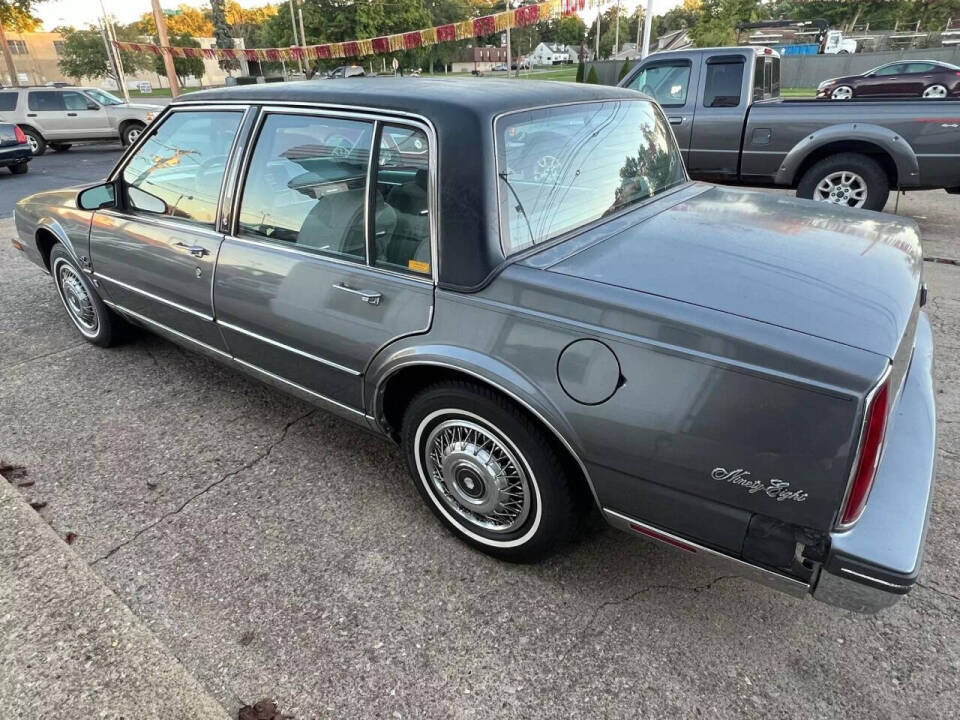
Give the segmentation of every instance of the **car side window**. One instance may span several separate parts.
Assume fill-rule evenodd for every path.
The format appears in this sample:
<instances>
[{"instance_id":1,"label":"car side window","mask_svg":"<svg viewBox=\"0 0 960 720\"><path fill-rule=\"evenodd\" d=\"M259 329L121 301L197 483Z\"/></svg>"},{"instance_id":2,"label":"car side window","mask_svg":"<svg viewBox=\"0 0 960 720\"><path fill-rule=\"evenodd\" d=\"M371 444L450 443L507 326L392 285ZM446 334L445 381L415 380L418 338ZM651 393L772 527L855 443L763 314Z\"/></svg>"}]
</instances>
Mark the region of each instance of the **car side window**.
<instances>
[{"instance_id":1,"label":"car side window","mask_svg":"<svg viewBox=\"0 0 960 720\"><path fill-rule=\"evenodd\" d=\"M628 87L646 94L653 98L663 107L684 105L686 101L692 65L688 62L674 62L672 63L658 63L645 67L629 82Z\"/></svg>"},{"instance_id":2,"label":"car side window","mask_svg":"<svg viewBox=\"0 0 960 720\"><path fill-rule=\"evenodd\" d=\"M706 107L736 107L740 104L744 65L743 58L730 61L708 62L707 67L703 102Z\"/></svg>"},{"instance_id":3,"label":"car side window","mask_svg":"<svg viewBox=\"0 0 960 720\"><path fill-rule=\"evenodd\" d=\"M429 274L431 266L430 228L428 183L429 151L427 136L421 129L403 125L384 125L381 130L376 171L374 196L376 207L373 217L373 238L370 262L376 267L403 272Z\"/></svg>"},{"instance_id":4,"label":"car side window","mask_svg":"<svg viewBox=\"0 0 960 720\"><path fill-rule=\"evenodd\" d=\"M238 234L282 242L307 251L352 261L366 262L365 212L367 180L373 131L373 122L309 115L282 114L267 115L260 132L248 169L240 205Z\"/></svg>"},{"instance_id":5,"label":"car side window","mask_svg":"<svg viewBox=\"0 0 960 720\"><path fill-rule=\"evenodd\" d=\"M885 76L896 75L904 73L906 68L902 62L895 64L880 68L874 74L878 76Z\"/></svg>"},{"instance_id":6,"label":"car side window","mask_svg":"<svg viewBox=\"0 0 960 720\"><path fill-rule=\"evenodd\" d=\"M18 96L18 92L0 92L0 111L11 111L15 110L17 104Z\"/></svg>"},{"instance_id":7,"label":"car side window","mask_svg":"<svg viewBox=\"0 0 960 720\"><path fill-rule=\"evenodd\" d=\"M180 220L211 227L215 224L219 194L230 149L242 117L240 111L179 111L169 115L130 159L122 173L125 202L130 210L169 216Z\"/></svg>"},{"instance_id":8,"label":"car side window","mask_svg":"<svg viewBox=\"0 0 960 720\"><path fill-rule=\"evenodd\" d=\"M933 64L921 62L919 63L909 63L907 66L907 73L928 73L932 72L937 68Z\"/></svg>"},{"instance_id":9,"label":"car side window","mask_svg":"<svg viewBox=\"0 0 960 720\"><path fill-rule=\"evenodd\" d=\"M91 108L87 107L93 102L80 93L76 92L63 92L62 95L65 109L70 111L83 110L87 110Z\"/></svg>"},{"instance_id":10,"label":"car side window","mask_svg":"<svg viewBox=\"0 0 960 720\"><path fill-rule=\"evenodd\" d=\"M63 97L63 93L58 91L32 91L28 93L28 109L34 111L60 111L65 110Z\"/></svg>"}]
</instances>

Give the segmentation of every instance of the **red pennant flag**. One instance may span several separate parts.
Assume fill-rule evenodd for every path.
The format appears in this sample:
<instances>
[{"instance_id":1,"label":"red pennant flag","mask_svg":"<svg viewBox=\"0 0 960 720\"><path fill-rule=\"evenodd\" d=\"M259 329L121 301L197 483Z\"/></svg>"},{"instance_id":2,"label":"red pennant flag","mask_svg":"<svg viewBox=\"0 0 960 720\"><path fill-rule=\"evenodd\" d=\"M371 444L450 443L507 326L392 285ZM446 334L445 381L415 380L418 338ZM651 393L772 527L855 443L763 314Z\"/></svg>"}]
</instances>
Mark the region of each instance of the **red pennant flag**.
<instances>
[{"instance_id":1,"label":"red pennant flag","mask_svg":"<svg viewBox=\"0 0 960 720\"><path fill-rule=\"evenodd\" d=\"M437 34L437 42L450 42L456 40L456 26L453 24L446 24L448 25L443 25L436 28Z\"/></svg>"},{"instance_id":2,"label":"red pennant flag","mask_svg":"<svg viewBox=\"0 0 960 720\"><path fill-rule=\"evenodd\" d=\"M256 49L245 49L243 52L245 57L247 60L256 61L258 60L258 55Z\"/></svg>"},{"instance_id":3,"label":"red pennant flag","mask_svg":"<svg viewBox=\"0 0 960 720\"><path fill-rule=\"evenodd\" d=\"M318 59L327 59L331 58L331 49L329 44L325 44L316 46L316 55Z\"/></svg>"},{"instance_id":4,"label":"red pennant flag","mask_svg":"<svg viewBox=\"0 0 960 720\"><path fill-rule=\"evenodd\" d=\"M372 45L374 53L389 53L389 39L385 36L372 38Z\"/></svg>"},{"instance_id":5,"label":"red pennant flag","mask_svg":"<svg viewBox=\"0 0 960 720\"><path fill-rule=\"evenodd\" d=\"M474 19L473 23L474 29L474 35L478 37L495 33L495 22L494 17L491 15Z\"/></svg>"},{"instance_id":6,"label":"red pennant flag","mask_svg":"<svg viewBox=\"0 0 960 720\"><path fill-rule=\"evenodd\" d=\"M523 26L534 24L538 21L539 13L539 5L529 5L517 8L515 13L516 21L516 25Z\"/></svg>"},{"instance_id":7,"label":"red pennant flag","mask_svg":"<svg viewBox=\"0 0 960 720\"><path fill-rule=\"evenodd\" d=\"M420 47L422 44L422 36L419 30L412 32L403 33L403 41L405 49L411 49Z\"/></svg>"},{"instance_id":8,"label":"red pennant flag","mask_svg":"<svg viewBox=\"0 0 960 720\"><path fill-rule=\"evenodd\" d=\"M347 57L355 57L360 54L359 49L358 42L354 41L350 41L342 43L344 56Z\"/></svg>"}]
</instances>

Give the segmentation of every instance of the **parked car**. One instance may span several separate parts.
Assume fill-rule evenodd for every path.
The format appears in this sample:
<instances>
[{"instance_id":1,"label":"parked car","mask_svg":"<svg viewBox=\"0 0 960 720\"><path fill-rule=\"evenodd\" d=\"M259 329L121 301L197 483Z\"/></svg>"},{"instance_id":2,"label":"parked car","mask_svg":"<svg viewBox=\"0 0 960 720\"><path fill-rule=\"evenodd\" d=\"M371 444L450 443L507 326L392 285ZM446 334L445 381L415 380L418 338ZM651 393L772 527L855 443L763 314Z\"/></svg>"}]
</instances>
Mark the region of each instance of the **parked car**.
<instances>
[{"instance_id":1,"label":"parked car","mask_svg":"<svg viewBox=\"0 0 960 720\"><path fill-rule=\"evenodd\" d=\"M960 67L949 63L932 61L908 61L887 63L859 75L853 75L825 80L818 85L816 97L836 100L849 100L854 98L903 97L921 97L925 99L940 99L960 97Z\"/></svg>"},{"instance_id":2,"label":"parked car","mask_svg":"<svg viewBox=\"0 0 960 720\"><path fill-rule=\"evenodd\" d=\"M17 246L50 274L72 324L93 345L113 345L124 323L134 323L269 382L401 444L417 492L451 533L486 553L510 560L535 560L563 547L595 504L609 522L631 534L705 556L782 590L866 612L892 604L917 582L932 495L935 431L931 341L917 225L910 220L689 181L667 119L658 106L631 90L580 84L371 79L363 83L239 87L200 92L174 102L125 155L106 181L27 196L16 207ZM542 173L527 155L544 130L561 132L552 173ZM415 137L427 153L393 153Z\"/></svg>"},{"instance_id":3,"label":"parked car","mask_svg":"<svg viewBox=\"0 0 960 720\"><path fill-rule=\"evenodd\" d=\"M498 64L492 68L493 73L494 72L506 72L508 69L506 64Z\"/></svg>"},{"instance_id":4,"label":"parked car","mask_svg":"<svg viewBox=\"0 0 960 720\"><path fill-rule=\"evenodd\" d=\"M355 77L364 77L366 74L362 66L354 65L343 65L345 66L340 66L331 71L326 73L325 77L331 79Z\"/></svg>"},{"instance_id":5,"label":"parked car","mask_svg":"<svg viewBox=\"0 0 960 720\"><path fill-rule=\"evenodd\" d=\"M0 167L7 167L12 174L25 174L28 170L28 164L32 157L32 153L25 134L16 124L5 122L0 118Z\"/></svg>"},{"instance_id":6,"label":"parked car","mask_svg":"<svg viewBox=\"0 0 960 720\"><path fill-rule=\"evenodd\" d=\"M14 87L0 88L0 111L6 119L19 125L26 136L34 156L43 155L48 147L58 151L66 151L75 143L92 141L119 140L125 145L132 143L162 107L155 105L125 102L105 90L87 87L32 87Z\"/></svg>"},{"instance_id":7,"label":"parked car","mask_svg":"<svg viewBox=\"0 0 960 720\"><path fill-rule=\"evenodd\" d=\"M960 104L939 104L916 100L823 102L812 99L780 99L780 58L770 48L728 47L664 52L649 56L621 80L621 86L638 90L657 100L665 111L692 177L712 181L796 188L799 197L870 210L883 210L891 190L943 189L960 194Z\"/></svg>"}]
</instances>

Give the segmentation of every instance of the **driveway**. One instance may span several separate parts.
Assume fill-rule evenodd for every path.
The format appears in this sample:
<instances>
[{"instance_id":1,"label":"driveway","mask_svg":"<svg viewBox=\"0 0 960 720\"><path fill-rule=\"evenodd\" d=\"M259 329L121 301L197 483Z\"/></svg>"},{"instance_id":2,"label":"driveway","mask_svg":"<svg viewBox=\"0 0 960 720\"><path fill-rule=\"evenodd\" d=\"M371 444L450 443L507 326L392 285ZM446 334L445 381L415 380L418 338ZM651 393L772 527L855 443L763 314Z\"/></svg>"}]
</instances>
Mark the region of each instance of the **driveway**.
<instances>
[{"instance_id":1,"label":"driveway","mask_svg":"<svg viewBox=\"0 0 960 720\"><path fill-rule=\"evenodd\" d=\"M269 696L297 718L596 718L605 717L954 718L960 694L960 492L960 265L929 262L925 267L936 339L939 430L938 482L921 586L903 602L879 616L861 616L778 594L666 548L598 526L571 551L540 566L498 563L464 546L443 530L416 495L396 448L333 417L155 337L143 333L118 349L102 350L81 341L60 306L50 279L11 248L12 221L0 221L0 282L5 312L0 315L0 455L7 464L23 466L34 485L21 490L59 534L76 533L75 549L213 696L235 715L240 704ZM960 260L960 197L934 192L907 195L900 208L921 219L927 255Z\"/></svg>"}]
</instances>

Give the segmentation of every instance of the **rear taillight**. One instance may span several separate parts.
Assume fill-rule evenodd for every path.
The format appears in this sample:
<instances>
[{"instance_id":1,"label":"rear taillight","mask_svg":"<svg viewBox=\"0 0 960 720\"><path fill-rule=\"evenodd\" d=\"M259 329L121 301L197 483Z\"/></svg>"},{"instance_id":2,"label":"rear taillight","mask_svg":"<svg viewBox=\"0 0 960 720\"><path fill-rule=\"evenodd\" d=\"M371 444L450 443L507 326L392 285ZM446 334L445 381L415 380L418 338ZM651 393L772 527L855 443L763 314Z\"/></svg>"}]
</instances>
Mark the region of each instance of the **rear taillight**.
<instances>
[{"instance_id":1,"label":"rear taillight","mask_svg":"<svg viewBox=\"0 0 960 720\"><path fill-rule=\"evenodd\" d=\"M23 144L27 143L27 139L25 135L18 125L15 125L15 136L18 144Z\"/></svg>"},{"instance_id":2,"label":"rear taillight","mask_svg":"<svg viewBox=\"0 0 960 720\"><path fill-rule=\"evenodd\" d=\"M876 475L885 435L889 405L889 372L869 398L866 411L858 457L847 498L843 507L839 523L841 529L848 528L858 520L865 506Z\"/></svg>"}]
</instances>

